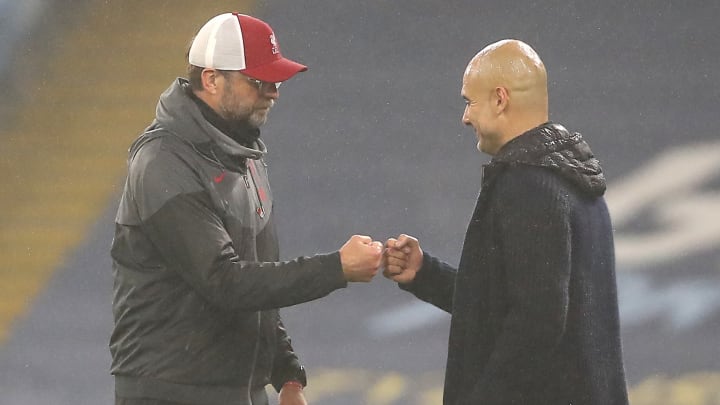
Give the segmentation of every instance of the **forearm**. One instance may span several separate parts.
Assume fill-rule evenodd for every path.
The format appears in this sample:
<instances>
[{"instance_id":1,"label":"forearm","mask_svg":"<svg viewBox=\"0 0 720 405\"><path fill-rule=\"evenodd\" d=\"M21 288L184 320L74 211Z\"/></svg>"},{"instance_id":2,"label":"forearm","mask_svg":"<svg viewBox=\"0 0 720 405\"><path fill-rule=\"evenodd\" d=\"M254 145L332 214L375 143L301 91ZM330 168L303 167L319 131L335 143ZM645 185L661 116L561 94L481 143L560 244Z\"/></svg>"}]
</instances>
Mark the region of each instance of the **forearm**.
<instances>
[{"instance_id":1,"label":"forearm","mask_svg":"<svg viewBox=\"0 0 720 405\"><path fill-rule=\"evenodd\" d=\"M435 306L449 313L452 313L452 303L454 292L457 270L448 264L443 262L424 251L423 256L423 263L415 278L411 283L399 285L401 289L411 292L418 298Z\"/></svg>"},{"instance_id":2,"label":"forearm","mask_svg":"<svg viewBox=\"0 0 720 405\"><path fill-rule=\"evenodd\" d=\"M283 262L258 262L241 260L233 242L220 219L209 209L203 200L187 197L181 197L170 201L143 224L143 231L147 234L167 266L177 271L180 276L200 294L217 307L232 310L260 310L290 306L322 297L337 289L346 286L339 255L335 253L305 257Z\"/></svg>"},{"instance_id":3,"label":"forearm","mask_svg":"<svg viewBox=\"0 0 720 405\"><path fill-rule=\"evenodd\" d=\"M262 310L286 307L314 300L325 296L337 289L346 287L347 283L344 277L338 253L332 253L298 258L294 260L282 262L260 262L226 261L204 274L190 273L190 277L198 278L196 285L210 301L221 307L244 310Z\"/></svg>"},{"instance_id":4,"label":"forearm","mask_svg":"<svg viewBox=\"0 0 720 405\"><path fill-rule=\"evenodd\" d=\"M283 323L277 311L277 344L275 352L275 358L271 378L271 383L278 393L287 382L294 382L301 388L307 384L305 370L301 365L296 354L293 349L291 340Z\"/></svg>"}]
</instances>

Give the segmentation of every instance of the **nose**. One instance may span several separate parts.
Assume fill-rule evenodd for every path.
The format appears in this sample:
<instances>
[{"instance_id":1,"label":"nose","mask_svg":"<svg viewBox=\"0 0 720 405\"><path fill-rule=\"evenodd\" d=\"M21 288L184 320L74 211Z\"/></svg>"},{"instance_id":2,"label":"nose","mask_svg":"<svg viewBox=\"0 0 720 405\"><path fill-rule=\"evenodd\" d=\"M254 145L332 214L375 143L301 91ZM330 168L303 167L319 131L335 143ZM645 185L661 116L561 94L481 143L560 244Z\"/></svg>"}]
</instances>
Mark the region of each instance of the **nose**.
<instances>
[{"instance_id":1,"label":"nose","mask_svg":"<svg viewBox=\"0 0 720 405\"><path fill-rule=\"evenodd\" d=\"M263 95L267 98L269 98L275 100L279 98L279 86L275 83L265 83L263 86L262 91Z\"/></svg>"},{"instance_id":2,"label":"nose","mask_svg":"<svg viewBox=\"0 0 720 405\"><path fill-rule=\"evenodd\" d=\"M461 122L465 125L471 125L468 115L468 106L466 106L463 113L461 120Z\"/></svg>"}]
</instances>

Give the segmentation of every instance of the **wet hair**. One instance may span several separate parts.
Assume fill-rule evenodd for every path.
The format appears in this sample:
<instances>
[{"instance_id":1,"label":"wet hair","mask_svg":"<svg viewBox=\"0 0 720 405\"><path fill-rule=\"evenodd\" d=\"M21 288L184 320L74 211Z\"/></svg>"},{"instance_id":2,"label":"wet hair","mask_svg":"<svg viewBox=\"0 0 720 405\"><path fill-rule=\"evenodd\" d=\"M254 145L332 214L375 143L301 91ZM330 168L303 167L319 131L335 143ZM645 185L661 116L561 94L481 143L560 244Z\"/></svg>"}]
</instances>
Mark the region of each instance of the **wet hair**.
<instances>
[{"instance_id":1,"label":"wet hair","mask_svg":"<svg viewBox=\"0 0 720 405\"><path fill-rule=\"evenodd\" d=\"M195 91L199 91L203 90L202 77L202 73L205 68L196 65L188 64L187 69L187 74L191 90ZM227 78L231 70L225 70L215 69L219 74L226 78ZM190 48L194 39L194 36L190 41L186 49L185 56L186 60L189 60L189 54Z\"/></svg>"},{"instance_id":2,"label":"wet hair","mask_svg":"<svg viewBox=\"0 0 720 405\"><path fill-rule=\"evenodd\" d=\"M188 78L190 86L193 91L200 91L203 89L202 80L202 71L205 69L191 64L188 64L187 71Z\"/></svg>"},{"instance_id":3,"label":"wet hair","mask_svg":"<svg viewBox=\"0 0 720 405\"><path fill-rule=\"evenodd\" d=\"M199 91L203 89L202 82L202 72L204 68L190 64L188 64L187 69L187 73L190 86L193 91ZM195 37L193 36L186 47L185 60L189 60L189 52Z\"/></svg>"}]
</instances>

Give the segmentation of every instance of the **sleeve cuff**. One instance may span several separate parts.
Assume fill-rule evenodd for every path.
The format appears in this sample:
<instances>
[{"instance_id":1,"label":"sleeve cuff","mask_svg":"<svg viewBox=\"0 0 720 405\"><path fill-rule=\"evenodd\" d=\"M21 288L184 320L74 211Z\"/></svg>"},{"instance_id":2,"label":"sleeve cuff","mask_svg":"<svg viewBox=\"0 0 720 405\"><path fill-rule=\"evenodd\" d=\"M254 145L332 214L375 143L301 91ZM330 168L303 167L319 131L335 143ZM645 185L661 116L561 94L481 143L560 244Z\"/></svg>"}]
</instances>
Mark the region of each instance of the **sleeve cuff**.
<instances>
[{"instance_id":1,"label":"sleeve cuff","mask_svg":"<svg viewBox=\"0 0 720 405\"><path fill-rule=\"evenodd\" d=\"M286 374L276 381L273 382L273 386L278 394L286 382L293 381L300 383L303 387L307 386L307 379L306 372L304 367L298 364L298 367L291 372ZM297 364L297 360L295 363Z\"/></svg>"},{"instance_id":2,"label":"sleeve cuff","mask_svg":"<svg viewBox=\"0 0 720 405\"><path fill-rule=\"evenodd\" d=\"M422 264L413 281L409 283L403 284L398 284L399 288L405 291L413 293L418 285L422 284L423 280L427 279L432 267L432 260L433 258L428 252L424 251Z\"/></svg>"},{"instance_id":3,"label":"sleeve cuff","mask_svg":"<svg viewBox=\"0 0 720 405\"><path fill-rule=\"evenodd\" d=\"M335 285L339 288L343 288L347 287L347 282L344 275L340 258L339 250L335 252L326 254L321 254L314 256L319 259L322 266L334 270L332 274L334 278Z\"/></svg>"}]
</instances>

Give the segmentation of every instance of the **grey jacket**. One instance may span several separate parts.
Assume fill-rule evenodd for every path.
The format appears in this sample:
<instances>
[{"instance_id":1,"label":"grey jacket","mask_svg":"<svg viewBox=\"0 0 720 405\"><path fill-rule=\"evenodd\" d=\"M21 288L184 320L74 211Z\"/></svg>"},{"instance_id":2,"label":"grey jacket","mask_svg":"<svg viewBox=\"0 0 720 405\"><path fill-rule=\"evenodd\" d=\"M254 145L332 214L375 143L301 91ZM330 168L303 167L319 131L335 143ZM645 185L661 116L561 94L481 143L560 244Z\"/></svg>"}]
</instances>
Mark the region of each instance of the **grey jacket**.
<instances>
[{"instance_id":1,"label":"grey jacket","mask_svg":"<svg viewBox=\"0 0 720 405\"><path fill-rule=\"evenodd\" d=\"M114 285L113 309L115 325L111 338L112 374L116 376L116 391L119 396L153 398L186 403L219 404L250 404L249 396L271 382L278 391L283 383L291 379L304 381L304 374L276 309L320 298L345 285L338 252L279 262L278 245L273 220L273 204L263 157L266 151L264 144L259 140L254 149L243 147L208 123L188 93L186 79L177 79L160 98L154 121L130 148L128 176L118 210L112 250Z\"/></svg>"}]
</instances>

